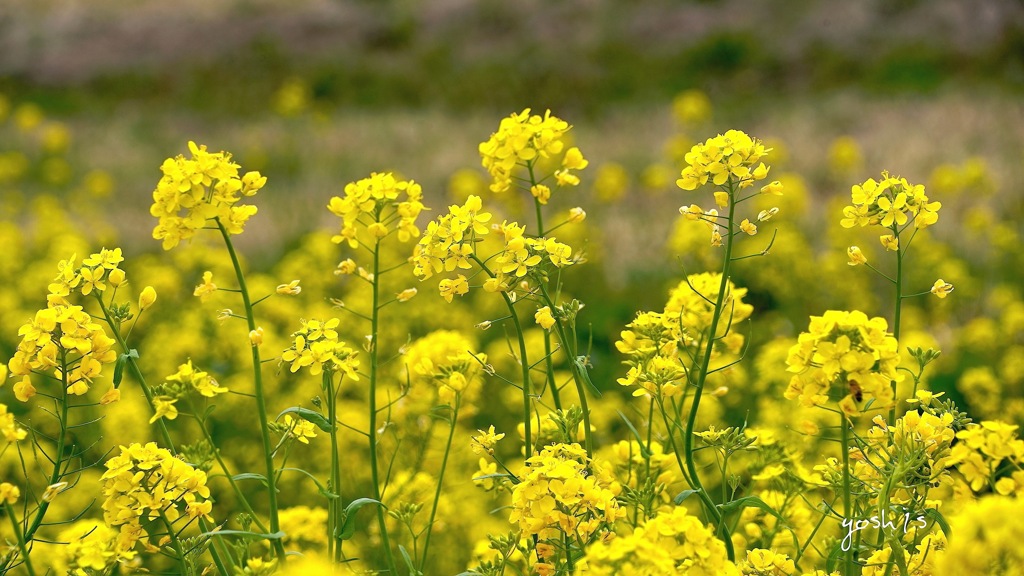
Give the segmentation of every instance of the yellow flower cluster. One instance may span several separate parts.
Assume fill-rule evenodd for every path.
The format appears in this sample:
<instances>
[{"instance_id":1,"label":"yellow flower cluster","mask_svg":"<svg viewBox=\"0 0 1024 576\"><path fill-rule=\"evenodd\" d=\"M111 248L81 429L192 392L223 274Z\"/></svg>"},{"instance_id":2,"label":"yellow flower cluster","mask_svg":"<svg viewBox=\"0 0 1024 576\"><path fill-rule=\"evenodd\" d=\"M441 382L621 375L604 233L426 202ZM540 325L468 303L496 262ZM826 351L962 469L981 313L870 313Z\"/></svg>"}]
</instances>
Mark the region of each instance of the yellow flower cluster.
<instances>
[{"instance_id":1,"label":"yellow flower cluster","mask_svg":"<svg viewBox=\"0 0 1024 576\"><path fill-rule=\"evenodd\" d=\"M360 363L357 352L353 350L344 342L339 340L337 329L340 323L338 318L325 320L302 320L300 329L292 334L292 345L281 354L281 363L291 363L290 370L292 374L305 367L309 367L310 375L318 375L325 371L340 371L353 380L359 381L358 367Z\"/></svg>"},{"instance_id":2,"label":"yellow flower cluster","mask_svg":"<svg viewBox=\"0 0 1024 576\"><path fill-rule=\"evenodd\" d=\"M747 552L746 560L741 567L741 573L745 576L791 576L796 571L794 561L784 554L767 549L752 549Z\"/></svg>"},{"instance_id":3,"label":"yellow flower cluster","mask_svg":"<svg viewBox=\"0 0 1024 576\"><path fill-rule=\"evenodd\" d=\"M52 302L47 308L37 311L33 319L20 327L19 335L22 339L8 365L11 375L23 377L14 387L16 397L24 403L37 393L29 377L32 372L50 373L66 386L67 394L82 395L87 392L94 379L101 375L102 365L116 361L115 341L107 336L100 324L80 306Z\"/></svg>"},{"instance_id":4,"label":"yellow flower cluster","mask_svg":"<svg viewBox=\"0 0 1024 576\"><path fill-rule=\"evenodd\" d=\"M493 178L490 190L498 194L511 188L513 173L517 167L531 168L538 159L560 154L564 148L564 136L572 128L568 123L552 115L549 109L543 116L531 114L528 108L519 113L505 118L500 122L498 130L487 141L480 144L479 149L483 166ZM578 148L573 147L565 151L562 162L562 168L554 173L558 186L577 186L580 179L571 171L584 169L589 164ZM546 204L551 190L545 185L535 185L530 191L541 204Z\"/></svg>"},{"instance_id":5,"label":"yellow flower cluster","mask_svg":"<svg viewBox=\"0 0 1024 576\"><path fill-rule=\"evenodd\" d=\"M757 140L738 130L729 130L724 134L711 138L700 144L695 144L685 156L686 167L682 169L680 177L676 182L678 187L684 190L694 190L710 181L716 186L724 186L731 178L738 188L746 188L767 177L769 170L760 160L772 149L766 149L761 141ZM781 187L773 188L769 184L761 191L774 193L781 192Z\"/></svg>"},{"instance_id":6,"label":"yellow flower cluster","mask_svg":"<svg viewBox=\"0 0 1024 576\"><path fill-rule=\"evenodd\" d=\"M585 574L596 576L605 576L641 574L648 576L673 576L679 574L694 576L739 576L740 572L734 564L727 559L725 544L714 535L697 517L690 515L684 507L676 507L667 512L662 512L635 529L631 535L597 541L586 549Z\"/></svg>"},{"instance_id":7,"label":"yellow flower cluster","mask_svg":"<svg viewBox=\"0 0 1024 576\"><path fill-rule=\"evenodd\" d=\"M663 312L643 312L619 334L621 338L616 344L617 350L629 357L624 363L631 367L626 376L617 381L624 386L637 386L633 396L674 397L682 394L686 379L685 360L688 347L690 355L697 351L693 347L710 345L706 333L710 328L714 312L714 303L721 285L721 275L716 273L692 274L672 291ZM748 289L735 287L730 280L726 286L723 309L731 312L732 319L719 322L719 329L713 344L712 358L717 358L723 353L734 354L740 351L744 341L742 334L735 332L726 333L727 328L747 319L754 308L742 301Z\"/></svg>"},{"instance_id":8,"label":"yellow flower cluster","mask_svg":"<svg viewBox=\"0 0 1024 576\"><path fill-rule=\"evenodd\" d=\"M414 181L397 180L392 173L372 173L369 177L346 185L344 191L344 197L332 197L328 206L329 210L343 220L341 231L331 239L336 243L346 241L352 249L358 247L357 226L361 224L374 239L382 239L393 231L389 226L393 226L396 216L398 221L397 228L399 239L402 243L421 234L414 221L423 209L421 186Z\"/></svg>"},{"instance_id":9,"label":"yellow flower cluster","mask_svg":"<svg viewBox=\"0 0 1024 576\"><path fill-rule=\"evenodd\" d=\"M439 330L430 333L412 343L406 350L406 362L414 385L422 383L430 384L437 387L440 402L444 404L452 404L456 394L465 392L470 385L479 385L481 381L481 366L488 361L485 354L473 352L474 344L456 331Z\"/></svg>"},{"instance_id":10,"label":"yellow flower cluster","mask_svg":"<svg viewBox=\"0 0 1024 576\"><path fill-rule=\"evenodd\" d=\"M620 508L616 498L618 486L607 471L589 460L585 450L578 444L559 443L548 446L527 460L526 466L513 490L510 523L516 524L525 535L535 535L541 540L551 539L560 543L562 533L576 536L585 544L599 530L609 527L617 520L625 516L626 510Z\"/></svg>"},{"instance_id":11,"label":"yellow flower cluster","mask_svg":"<svg viewBox=\"0 0 1024 576\"><path fill-rule=\"evenodd\" d=\"M881 180L877 181L872 178L851 188L852 204L843 208L843 218L840 224L845 228L879 225L885 228L902 228L912 219L916 228L924 228L937 222L941 202L929 202L923 185L913 185L904 178L891 177L887 172L882 172ZM882 241L884 246L887 240L884 235Z\"/></svg>"},{"instance_id":12,"label":"yellow flower cluster","mask_svg":"<svg viewBox=\"0 0 1024 576\"><path fill-rule=\"evenodd\" d=\"M188 147L192 158L186 159L183 155L166 159L161 166L162 177L153 193L154 202L150 209L150 214L160 220L153 231L153 239L162 240L163 249L170 250L184 240L189 240L212 219L216 219L230 234L240 234L249 218L257 213L257 207L250 205L237 205L241 198L255 195L266 184L266 179L257 172L248 172L239 178L239 165L233 162L230 153L222 152L212 153L190 141Z\"/></svg>"},{"instance_id":13,"label":"yellow flower cluster","mask_svg":"<svg viewBox=\"0 0 1024 576\"><path fill-rule=\"evenodd\" d=\"M840 407L847 415L858 415L864 402L869 402L874 410L889 408L894 400L891 382L903 379L897 370L900 359L897 342L887 330L886 319L878 317L869 319L862 311L831 311L811 317L808 331L800 334L797 342L788 352L787 371L794 373L784 394L787 399L799 398L803 406L823 405L828 402L830 389L834 383L843 382L845 395L839 402Z\"/></svg>"},{"instance_id":14,"label":"yellow flower cluster","mask_svg":"<svg viewBox=\"0 0 1024 576\"><path fill-rule=\"evenodd\" d=\"M1002 495L1017 495L1024 494L1024 441L1017 436L1018 426L999 421L984 421L979 424L971 424L956 434L957 442L951 449L950 464L955 465L973 491L979 492L989 488ZM1004 468L1011 472L999 478Z\"/></svg>"},{"instance_id":15,"label":"yellow flower cluster","mask_svg":"<svg viewBox=\"0 0 1024 576\"><path fill-rule=\"evenodd\" d=\"M888 426L880 415L875 417L875 424L867 433L868 446L856 453L858 461L854 467L857 477L867 485L872 485L876 492L881 491L881 484L893 477L900 488L890 496L890 500L903 504L910 503L916 487L922 489L925 496L933 483L949 479L949 469L952 465L950 447L954 439L953 415L947 411L937 415L929 412L919 412L915 409L909 411L892 426Z\"/></svg>"},{"instance_id":16,"label":"yellow flower cluster","mask_svg":"<svg viewBox=\"0 0 1024 576\"><path fill-rule=\"evenodd\" d=\"M169 451L151 442L144 445L136 443L121 447L120 454L109 459L105 464L106 470L101 477L105 499L102 505L106 525L119 528L116 550L131 551L138 540L149 535L145 526L149 521L162 517L171 525L181 518L186 518L190 521L202 517L209 517L212 508L206 474L172 455Z\"/></svg>"},{"instance_id":17,"label":"yellow flower cluster","mask_svg":"<svg viewBox=\"0 0 1024 576\"><path fill-rule=\"evenodd\" d=\"M53 282L48 285L48 301L54 303L67 304L66 298L74 291L80 291L82 295L87 296L95 292L102 292L106 290L108 281L112 286L117 287L125 283L126 279L124 271L117 267L123 260L121 248L110 250L104 248L98 253L93 254L84 259L80 267L75 264L76 256L72 255L69 259L59 262L58 267L58 273Z\"/></svg>"},{"instance_id":18,"label":"yellow flower cluster","mask_svg":"<svg viewBox=\"0 0 1024 576\"><path fill-rule=\"evenodd\" d=\"M470 196L463 206L453 205L449 207L449 213L429 223L413 254L414 274L422 279L427 279L437 273L471 269L473 260L477 257L477 246L481 238L491 232L485 224L493 218L490 213L482 211L482 202L478 196ZM505 248L494 257L495 269L482 286L489 292L507 291L514 288L514 283L545 262L561 268L572 264L572 248L552 238L533 238L525 236L525 227L513 222L504 222L498 229L504 236ZM469 292L468 277L458 273L455 278L446 278L439 283L440 294L450 303L455 295L463 295Z\"/></svg>"}]
</instances>

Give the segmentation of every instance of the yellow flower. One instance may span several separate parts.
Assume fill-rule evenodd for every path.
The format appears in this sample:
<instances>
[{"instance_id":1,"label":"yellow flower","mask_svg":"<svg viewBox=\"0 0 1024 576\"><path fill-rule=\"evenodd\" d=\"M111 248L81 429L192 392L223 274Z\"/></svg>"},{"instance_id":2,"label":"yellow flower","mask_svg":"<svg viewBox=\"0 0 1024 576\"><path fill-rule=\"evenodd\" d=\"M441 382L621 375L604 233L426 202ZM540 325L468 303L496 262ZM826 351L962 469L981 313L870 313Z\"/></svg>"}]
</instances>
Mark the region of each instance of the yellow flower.
<instances>
[{"instance_id":1,"label":"yellow flower","mask_svg":"<svg viewBox=\"0 0 1024 576\"><path fill-rule=\"evenodd\" d=\"M146 286L140 294L138 303L140 311L149 308L157 300L157 294L155 290L152 286Z\"/></svg>"},{"instance_id":2,"label":"yellow flower","mask_svg":"<svg viewBox=\"0 0 1024 576\"><path fill-rule=\"evenodd\" d=\"M954 287L953 285L944 281L940 277L934 284L930 290L931 293L943 300L949 293L953 291Z\"/></svg>"},{"instance_id":3,"label":"yellow flower","mask_svg":"<svg viewBox=\"0 0 1024 576\"><path fill-rule=\"evenodd\" d=\"M881 235L879 239L884 248L888 251L897 251L899 246L898 239L897 237L891 234Z\"/></svg>"},{"instance_id":4,"label":"yellow flower","mask_svg":"<svg viewBox=\"0 0 1024 576\"><path fill-rule=\"evenodd\" d=\"M261 346L264 340L264 330L262 327L258 327L255 329L250 331L249 335L249 339L252 347L257 347Z\"/></svg>"},{"instance_id":5,"label":"yellow flower","mask_svg":"<svg viewBox=\"0 0 1024 576\"><path fill-rule=\"evenodd\" d=\"M748 219L743 219L740 225L740 229L745 233L749 235L755 235L757 232L757 226L749 221Z\"/></svg>"},{"instance_id":6,"label":"yellow flower","mask_svg":"<svg viewBox=\"0 0 1024 576\"><path fill-rule=\"evenodd\" d=\"M863 254L860 248L856 246L850 246L847 251L849 259L848 265L853 266L861 265L867 263L867 259Z\"/></svg>"},{"instance_id":7,"label":"yellow flower","mask_svg":"<svg viewBox=\"0 0 1024 576\"><path fill-rule=\"evenodd\" d=\"M354 274L357 268L357 264L350 258L339 263L335 271L335 275L349 275Z\"/></svg>"},{"instance_id":8,"label":"yellow flower","mask_svg":"<svg viewBox=\"0 0 1024 576\"><path fill-rule=\"evenodd\" d=\"M536 310L535 317L535 322L547 331L555 324L555 320L548 305Z\"/></svg>"},{"instance_id":9,"label":"yellow flower","mask_svg":"<svg viewBox=\"0 0 1024 576\"><path fill-rule=\"evenodd\" d=\"M209 297L211 295L218 290L217 286L212 281L212 271L205 271L203 274L203 283L195 287L193 295L199 297L202 302L205 302Z\"/></svg>"},{"instance_id":10,"label":"yellow flower","mask_svg":"<svg viewBox=\"0 0 1024 576\"><path fill-rule=\"evenodd\" d=\"M115 388L111 388L101 397L100 402L101 405L106 405L118 402L120 399L121 394L119 389Z\"/></svg>"},{"instance_id":11,"label":"yellow flower","mask_svg":"<svg viewBox=\"0 0 1024 576\"><path fill-rule=\"evenodd\" d=\"M541 205L546 205L550 199L551 191L548 186L541 184L536 184L529 189L531 193Z\"/></svg>"},{"instance_id":12,"label":"yellow flower","mask_svg":"<svg viewBox=\"0 0 1024 576\"><path fill-rule=\"evenodd\" d=\"M126 279L126 273L119 268L114 268L108 272L107 279L114 288L119 287L125 283Z\"/></svg>"},{"instance_id":13,"label":"yellow flower","mask_svg":"<svg viewBox=\"0 0 1024 576\"><path fill-rule=\"evenodd\" d=\"M549 109L543 116L529 114L531 109L526 109L519 113L505 118L501 121L497 131L478 147L484 167L492 177L491 191L499 194L511 188L513 173L540 158L546 158L562 153L564 146L563 137L572 128L568 123L552 115ZM556 179L559 185L571 184L571 179L559 178L558 173L569 174L570 169L582 169L587 163L578 149L570 148L563 158L563 170L556 172Z\"/></svg>"},{"instance_id":14,"label":"yellow flower","mask_svg":"<svg viewBox=\"0 0 1024 576\"><path fill-rule=\"evenodd\" d=\"M25 375L22 379L13 386L13 390L17 399L22 402L26 402L36 394L36 389L32 384L28 375Z\"/></svg>"},{"instance_id":15,"label":"yellow flower","mask_svg":"<svg viewBox=\"0 0 1024 576\"><path fill-rule=\"evenodd\" d=\"M468 280L464 275L460 274L454 279L445 279L440 282L439 287L441 296L449 303L451 303L454 295L463 295L469 292L469 287Z\"/></svg>"},{"instance_id":16,"label":"yellow flower","mask_svg":"<svg viewBox=\"0 0 1024 576\"><path fill-rule=\"evenodd\" d=\"M585 169L590 163L584 158L578 147L571 147L565 153L562 164L563 168L573 170L580 170Z\"/></svg>"},{"instance_id":17,"label":"yellow flower","mask_svg":"<svg viewBox=\"0 0 1024 576\"><path fill-rule=\"evenodd\" d=\"M783 195L784 188L781 182L776 180L771 182L760 189L760 193L779 196Z\"/></svg>"},{"instance_id":18,"label":"yellow flower","mask_svg":"<svg viewBox=\"0 0 1024 576\"><path fill-rule=\"evenodd\" d=\"M290 414L286 414L284 418L284 422L287 427L288 434L301 443L309 445L309 439L316 437L316 426L312 423L304 419L293 419Z\"/></svg>"},{"instance_id":19,"label":"yellow flower","mask_svg":"<svg viewBox=\"0 0 1024 576\"><path fill-rule=\"evenodd\" d=\"M485 453L490 454L494 454L494 447L498 441L505 437L505 433L495 433L494 425L490 425L487 431L478 430L480 434L472 437L471 448L475 454L480 455Z\"/></svg>"},{"instance_id":20,"label":"yellow flower","mask_svg":"<svg viewBox=\"0 0 1024 576\"><path fill-rule=\"evenodd\" d=\"M571 209L570 209L568 221L572 223L576 223L581 222L586 218L586 212L580 207L576 207Z\"/></svg>"}]
</instances>

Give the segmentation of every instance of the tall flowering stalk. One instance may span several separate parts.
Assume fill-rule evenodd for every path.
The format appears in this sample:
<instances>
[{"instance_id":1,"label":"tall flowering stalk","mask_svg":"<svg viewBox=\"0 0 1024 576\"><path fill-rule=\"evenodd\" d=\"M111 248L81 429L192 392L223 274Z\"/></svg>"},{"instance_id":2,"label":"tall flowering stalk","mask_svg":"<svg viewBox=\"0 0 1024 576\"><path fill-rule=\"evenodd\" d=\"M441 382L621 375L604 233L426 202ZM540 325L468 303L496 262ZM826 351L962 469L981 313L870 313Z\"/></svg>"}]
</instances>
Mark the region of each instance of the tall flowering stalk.
<instances>
[{"instance_id":1,"label":"tall flowering stalk","mask_svg":"<svg viewBox=\"0 0 1024 576\"><path fill-rule=\"evenodd\" d=\"M346 243L350 249L362 249L370 253L372 264L369 271L358 268L359 277L371 285L372 301L370 315L359 315L370 322L367 349L369 356L368 393L368 427L367 431L373 499L382 504L383 487L379 441L378 418L382 409L376 404L379 378L379 334L381 309L390 303L408 301L416 292L404 292L397 298L387 302L381 300L381 277L402 265L384 267L381 262L382 242L390 236L397 235L400 242L408 241L421 235L415 221L423 208L421 186L413 181L398 180L392 173L373 173L369 177L346 185L343 196L332 197L328 209L342 220L341 230L331 239L336 243ZM377 516L383 549L389 573L398 574L387 525L383 504L377 506ZM350 273L356 272L354 263L350 266L343 262L338 271Z\"/></svg>"},{"instance_id":2,"label":"tall flowering stalk","mask_svg":"<svg viewBox=\"0 0 1024 576\"><path fill-rule=\"evenodd\" d=\"M153 193L153 203L149 212L159 220L152 234L154 239L162 240L162 248L169 251L182 241L191 239L200 230L212 227L220 232L233 266L249 331L255 398L262 443L269 512L269 530L276 535L280 528L276 469L274 463L260 350L263 334L256 321L254 309L255 303L250 296L242 266L230 237L243 232L247 221L257 213L257 206L241 203L244 198L254 196L266 183L266 178L254 171L239 175L240 166L232 161L231 153L224 152L209 152L207 148L190 141L188 145L191 157L179 156L165 160L161 166L163 175ZM271 537L272 546L279 561L285 562L285 551L280 537Z\"/></svg>"},{"instance_id":3,"label":"tall flowering stalk","mask_svg":"<svg viewBox=\"0 0 1024 576\"><path fill-rule=\"evenodd\" d=\"M710 229L712 246L725 246L717 290L712 288L706 293L691 284L692 292L711 305L709 319L697 334L685 335L697 342L688 367L684 366L686 386L692 391L692 398L683 433L684 474L699 497L725 543L731 561L734 557L729 531L720 508L712 500L699 475L694 456L695 424L708 376L723 367L712 369L712 361L721 342L725 341L732 327L737 307L735 289L731 283L731 268L734 261L768 253L767 249L744 256L735 256L734 251L739 236L757 234L757 225L748 218L739 220L738 207L758 195L758 190L751 190L755 183L767 177L770 168L760 161L770 151L759 141L740 131L732 130L693 146L685 156L686 166L681 171L676 185L683 190L693 190L706 185L713 185L716 208L705 210L696 204L680 208L680 213L689 219L703 221ZM760 187L760 193L782 194L782 186L776 181ZM677 426L671 424L663 409L670 439L674 441ZM680 307L680 318L688 312L684 307Z\"/></svg>"}]
</instances>

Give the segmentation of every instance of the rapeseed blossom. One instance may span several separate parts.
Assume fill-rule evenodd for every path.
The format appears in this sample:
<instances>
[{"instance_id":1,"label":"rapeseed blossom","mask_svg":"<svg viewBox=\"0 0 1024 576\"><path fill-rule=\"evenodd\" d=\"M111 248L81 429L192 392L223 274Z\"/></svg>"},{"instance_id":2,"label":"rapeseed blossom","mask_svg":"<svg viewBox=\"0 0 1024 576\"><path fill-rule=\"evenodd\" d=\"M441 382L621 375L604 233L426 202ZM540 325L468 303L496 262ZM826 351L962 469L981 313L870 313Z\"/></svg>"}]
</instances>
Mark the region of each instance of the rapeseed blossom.
<instances>
[{"instance_id":1,"label":"rapeseed blossom","mask_svg":"<svg viewBox=\"0 0 1024 576\"><path fill-rule=\"evenodd\" d=\"M187 144L192 158L186 158L182 155L165 160L161 167L163 175L153 193L154 202L149 213L160 220L153 231L153 239L162 240L163 250L171 250L183 240L189 240L211 220L215 220L230 234L241 234L248 220L257 213L257 206L239 204L242 198L254 196L267 182L259 172L248 172L239 177L239 165L233 162L231 154L226 152L208 152L206 148L191 141Z\"/></svg>"}]
</instances>

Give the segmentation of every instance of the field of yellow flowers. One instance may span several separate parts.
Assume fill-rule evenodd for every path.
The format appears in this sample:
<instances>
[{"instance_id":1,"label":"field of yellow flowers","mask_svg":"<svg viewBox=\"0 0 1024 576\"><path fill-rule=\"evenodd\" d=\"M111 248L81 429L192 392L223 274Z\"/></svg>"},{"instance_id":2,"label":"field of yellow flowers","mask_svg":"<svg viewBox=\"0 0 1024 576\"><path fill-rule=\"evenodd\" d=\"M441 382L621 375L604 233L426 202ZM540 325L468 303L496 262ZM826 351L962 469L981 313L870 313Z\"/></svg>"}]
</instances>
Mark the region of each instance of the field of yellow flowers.
<instances>
[{"instance_id":1,"label":"field of yellow flowers","mask_svg":"<svg viewBox=\"0 0 1024 576\"><path fill-rule=\"evenodd\" d=\"M256 206L276 183L231 154L197 142L182 142L153 170L146 239L131 235L105 199L114 185L109 173L75 164L73 131L32 103L0 100L0 271L0 431L0 574L205 574L592 575L927 576L1023 573L1024 458L1024 305L1019 248L1024 195L1000 183L982 157L933 166L927 181L908 181L895 165L867 165L868 152L851 136L831 141L821 173L844 192L824 199L793 168L787 145L736 129L707 132L710 99L690 90L671 104L677 133L637 176L613 161L592 165L588 142L560 112L525 109L497 119L476 138L480 166L452 173L446 200L404 172L373 172L324 192L315 202L331 228L309 230L269 263L246 238L287 201ZM649 281L626 262L667 256L672 265ZM302 85L284 86L276 101L283 115L302 109ZM608 296L607 276L654 306ZM667 205L673 210L634 214L646 207Z\"/></svg>"}]
</instances>

